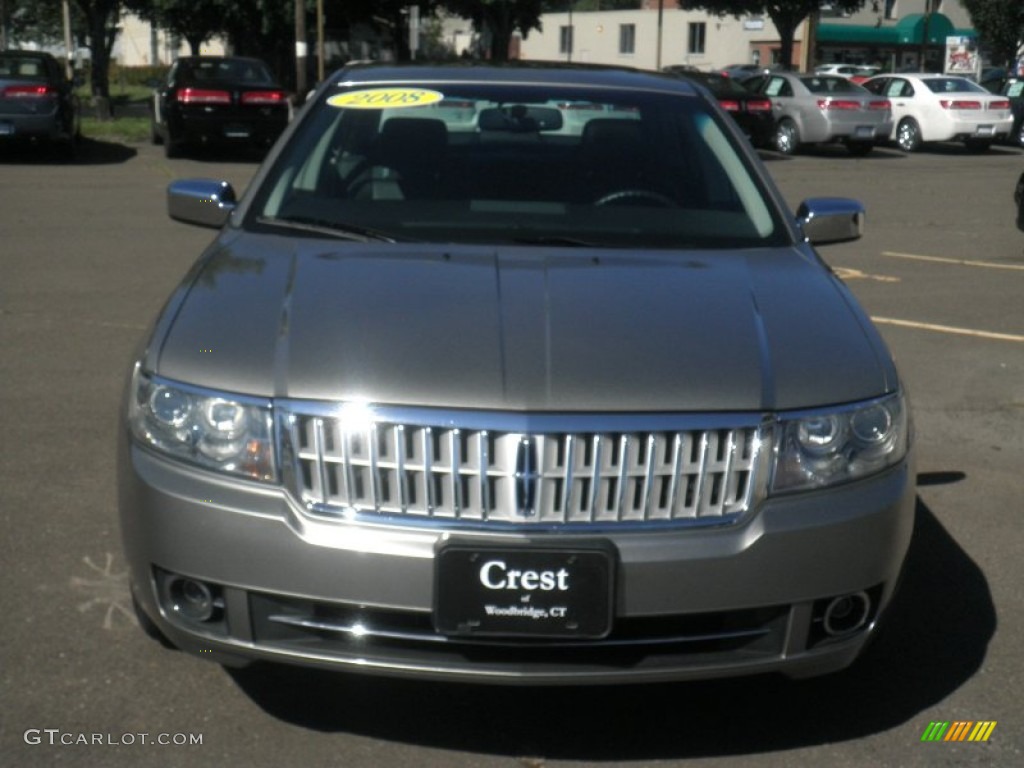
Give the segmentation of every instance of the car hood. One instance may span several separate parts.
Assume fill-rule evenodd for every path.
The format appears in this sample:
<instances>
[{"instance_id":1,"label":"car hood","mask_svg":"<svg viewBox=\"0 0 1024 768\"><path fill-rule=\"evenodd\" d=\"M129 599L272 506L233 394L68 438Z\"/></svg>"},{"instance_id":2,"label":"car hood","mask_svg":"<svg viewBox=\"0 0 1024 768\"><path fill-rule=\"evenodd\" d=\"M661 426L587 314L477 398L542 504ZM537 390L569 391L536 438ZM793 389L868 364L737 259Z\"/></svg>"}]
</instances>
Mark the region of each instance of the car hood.
<instances>
[{"instance_id":1,"label":"car hood","mask_svg":"<svg viewBox=\"0 0 1024 768\"><path fill-rule=\"evenodd\" d=\"M164 377L232 392L279 397L360 400L387 404L503 410L640 412L791 409L859 400L895 389L896 377L883 343L846 289L804 246L722 253L690 251L635 255L620 251L571 248L497 247L344 243L244 234L213 250L184 283L159 322L145 365Z\"/></svg>"}]
</instances>

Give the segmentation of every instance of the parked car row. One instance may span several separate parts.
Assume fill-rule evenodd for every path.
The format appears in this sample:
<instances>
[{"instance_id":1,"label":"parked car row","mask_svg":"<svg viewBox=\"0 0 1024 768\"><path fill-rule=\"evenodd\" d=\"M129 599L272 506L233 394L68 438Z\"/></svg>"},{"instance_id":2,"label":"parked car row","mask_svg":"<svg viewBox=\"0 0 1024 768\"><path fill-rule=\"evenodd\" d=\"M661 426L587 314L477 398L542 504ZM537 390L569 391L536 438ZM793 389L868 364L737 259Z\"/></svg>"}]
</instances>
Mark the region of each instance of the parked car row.
<instances>
[{"instance_id":1,"label":"parked car row","mask_svg":"<svg viewBox=\"0 0 1024 768\"><path fill-rule=\"evenodd\" d=\"M737 118L756 146L774 149L784 154L792 154L809 145L842 142L854 156L868 154L876 145L892 142L906 153L920 150L926 143L956 141L975 151L985 151L996 142L1024 147L1024 81L1014 78L1007 81L1001 94L993 94L965 77L924 73L879 74L856 83L852 65L843 71L832 65L814 73L766 72L729 77L669 69L670 74L694 80L720 91L717 78L769 100L770 115L760 114L759 133L756 137L749 130L750 115L737 106L725 107ZM724 107L729 96L720 96ZM762 138L770 132L771 140Z\"/></svg>"}]
</instances>

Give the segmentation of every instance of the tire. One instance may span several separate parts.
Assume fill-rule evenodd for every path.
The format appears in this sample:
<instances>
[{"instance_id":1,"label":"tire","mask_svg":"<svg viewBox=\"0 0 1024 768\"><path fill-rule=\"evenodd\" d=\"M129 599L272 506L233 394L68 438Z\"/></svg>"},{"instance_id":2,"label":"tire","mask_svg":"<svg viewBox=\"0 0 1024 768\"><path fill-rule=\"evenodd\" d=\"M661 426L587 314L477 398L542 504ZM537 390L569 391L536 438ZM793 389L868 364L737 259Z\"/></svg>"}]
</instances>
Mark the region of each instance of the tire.
<instances>
[{"instance_id":1,"label":"tire","mask_svg":"<svg viewBox=\"0 0 1024 768\"><path fill-rule=\"evenodd\" d=\"M141 607L133 591L131 597L134 614L139 625L145 635L169 650L178 650L176 646L168 639Z\"/></svg>"},{"instance_id":2,"label":"tire","mask_svg":"<svg viewBox=\"0 0 1024 768\"><path fill-rule=\"evenodd\" d=\"M905 152L910 153L918 151L922 145L922 141L920 128L917 122L911 118L905 118L899 124L897 128L896 140L899 148Z\"/></svg>"},{"instance_id":3,"label":"tire","mask_svg":"<svg viewBox=\"0 0 1024 768\"><path fill-rule=\"evenodd\" d=\"M162 145L165 141L154 118L151 121L151 141L153 145Z\"/></svg>"},{"instance_id":4,"label":"tire","mask_svg":"<svg viewBox=\"0 0 1024 768\"><path fill-rule=\"evenodd\" d=\"M1017 126L1015 132L1011 135L1010 144L1024 150L1024 119Z\"/></svg>"},{"instance_id":5,"label":"tire","mask_svg":"<svg viewBox=\"0 0 1024 768\"><path fill-rule=\"evenodd\" d=\"M780 121L776 127L774 139L775 149L781 154L790 156L796 154L799 149L800 143L799 131L796 125L792 120L785 119Z\"/></svg>"},{"instance_id":6,"label":"tire","mask_svg":"<svg viewBox=\"0 0 1024 768\"><path fill-rule=\"evenodd\" d=\"M849 141L846 145L850 154L856 157L862 157L867 155L873 151L874 147L874 143L865 141Z\"/></svg>"},{"instance_id":7,"label":"tire","mask_svg":"<svg viewBox=\"0 0 1024 768\"><path fill-rule=\"evenodd\" d=\"M172 133L169 128L163 141L164 153L165 157L169 159L178 158L182 157L184 153L184 143L180 141L175 141Z\"/></svg>"}]
</instances>

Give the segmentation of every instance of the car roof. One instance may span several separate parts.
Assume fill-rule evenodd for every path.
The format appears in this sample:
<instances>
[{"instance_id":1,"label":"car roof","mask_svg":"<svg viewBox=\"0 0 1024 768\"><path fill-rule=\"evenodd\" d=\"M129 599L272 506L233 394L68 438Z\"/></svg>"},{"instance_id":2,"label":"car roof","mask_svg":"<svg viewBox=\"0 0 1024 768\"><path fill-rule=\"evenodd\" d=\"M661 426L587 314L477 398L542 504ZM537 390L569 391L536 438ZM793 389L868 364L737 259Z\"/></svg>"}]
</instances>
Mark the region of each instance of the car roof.
<instances>
[{"instance_id":1,"label":"car roof","mask_svg":"<svg viewBox=\"0 0 1024 768\"><path fill-rule=\"evenodd\" d=\"M176 59L177 62L191 63L195 63L208 61L212 62L227 61L253 63L257 63L266 65L265 61L257 57L239 56L223 56L202 55L198 56L181 56Z\"/></svg>"},{"instance_id":2,"label":"car roof","mask_svg":"<svg viewBox=\"0 0 1024 768\"><path fill-rule=\"evenodd\" d=\"M550 62L512 62L500 64L475 62L448 64L360 64L349 65L335 72L328 80L335 83L412 82L471 82L502 84L520 84L569 85L628 89L632 88L696 94L697 90L692 83L673 75L620 67Z\"/></svg>"},{"instance_id":3,"label":"car roof","mask_svg":"<svg viewBox=\"0 0 1024 768\"><path fill-rule=\"evenodd\" d=\"M47 52L31 50L13 49L5 49L0 52L0 56L15 56L25 58L50 59L56 59L53 55Z\"/></svg>"}]
</instances>

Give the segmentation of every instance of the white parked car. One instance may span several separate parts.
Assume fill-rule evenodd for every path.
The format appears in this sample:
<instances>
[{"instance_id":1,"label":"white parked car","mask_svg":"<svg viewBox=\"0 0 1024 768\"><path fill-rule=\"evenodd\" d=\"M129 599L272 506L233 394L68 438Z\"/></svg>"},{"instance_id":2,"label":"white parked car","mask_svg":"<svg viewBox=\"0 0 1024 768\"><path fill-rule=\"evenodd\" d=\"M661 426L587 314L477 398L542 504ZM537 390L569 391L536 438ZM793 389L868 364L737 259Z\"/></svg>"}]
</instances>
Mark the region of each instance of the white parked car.
<instances>
[{"instance_id":1,"label":"white parked car","mask_svg":"<svg viewBox=\"0 0 1024 768\"><path fill-rule=\"evenodd\" d=\"M993 94L966 78L939 74L900 74L878 75L862 85L874 94L888 98L892 105L893 127L891 138L906 152L918 151L924 142L962 141L970 148L980 151L987 150L994 141L1006 139L1014 123L1009 98Z\"/></svg>"},{"instance_id":2,"label":"white parked car","mask_svg":"<svg viewBox=\"0 0 1024 768\"><path fill-rule=\"evenodd\" d=\"M852 78L856 76L872 75L878 73L878 68L869 66L841 63L832 63L817 66L814 71L817 75L835 75L848 78Z\"/></svg>"}]
</instances>

